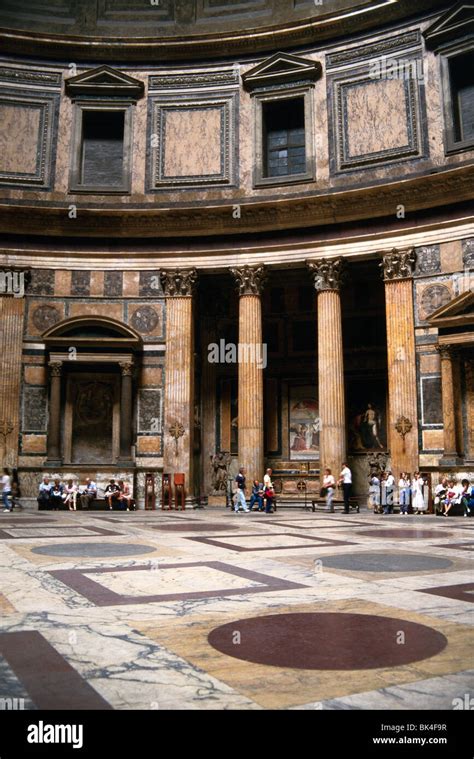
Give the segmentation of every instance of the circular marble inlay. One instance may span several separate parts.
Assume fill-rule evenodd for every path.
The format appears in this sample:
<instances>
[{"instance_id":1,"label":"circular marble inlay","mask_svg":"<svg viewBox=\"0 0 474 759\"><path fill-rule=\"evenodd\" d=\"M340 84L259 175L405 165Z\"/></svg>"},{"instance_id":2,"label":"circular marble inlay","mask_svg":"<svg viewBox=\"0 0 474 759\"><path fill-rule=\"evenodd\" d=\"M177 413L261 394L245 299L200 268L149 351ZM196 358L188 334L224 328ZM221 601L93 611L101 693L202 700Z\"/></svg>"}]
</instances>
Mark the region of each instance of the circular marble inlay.
<instances>
[{"instance_id":1,"label":"circular marble inlay","mask_svg":"<svg viewBox=\"0 0 474 759\"><path fill-rule=\"evenodd\" d=\"M61 318L60 312L55 306L47 305L41 305L36 308L33 313L32 320L35 327L42 332L57 323Z\"/></svg>"},{"instance_id":2,"label":"circular marble inlay","mask_svg":"<svg viewBox=\"0 0 474 759\"><path fill-rule=\"evenodd\" d=\"M152 332L157 327L159 320L158 314L152 306L144 305L135 310L131 317L130 322L133 327L139 332L144 334Z\"/></svg>"},{"instance_id":3,"label":"circular marble inlay","mask_svg":"<svg viewBox=\"0 0 474 759\"><path fill-rule=\"evenodd\" d=\"M153 529L167 531L185 532L192 531L210 532L215 531L225 532L224 531L239 529L237 525L230 525L226 523L207 523L203 522L199 524L193 523L189 524L166 524L158 526L153 526Z\"/></svg>"},{"instance_id":4,"label":"circular marble inlay","mask_svg":"<svg viewBox=\"0 0 474 759\"><path fill-rule=\"evenodd\" d=\"M402 619L358 613L296 613L269 615L234 621L214 629L207 638L211 646L221 652L235 658L259 664L300 669L337 670L371 669L398 666L428 658L440 653L448 644L445 636L430 627Z\"/></svg>"},{"instance_id":5,"label":"circular marble inlay","mask_svg":"<svg viewBox=\"0 0 474 759\"><path fill-rule=\"evenodd\" d=\"M447 537L451 536L451 533L425 529L395 529L368 530L359 532L356 534L371 537L375 537L399 539L425 539Z\"/></svg>"},{"instance_id":6,"label":"circular marble inlay","mask_svg":"<svg viewBox=\"0 0 474 759\"><path fill-rule=\"evenodd\" d=\"M323 566L348 570L374 572L407 572L443 569L452 566L452 562L447 559L419 554L392 554L372 552L368 553L346 554L325 556L321 558Z\"/></svg>"},{"instance_id":7,"label":"circular marble inlay","mask_svg":"<svg viewBox=\"0 0 474 759\"><path fill-rule=\"evenodd\" d=\"M128 544L100 543L75 543L57 544L37 547L32 549L33 553L50 556L73 557L85 557L90 558L101 557L124 556L137 555L156 551L155 547L137 544Z\"/></svg>"}]
</instances>

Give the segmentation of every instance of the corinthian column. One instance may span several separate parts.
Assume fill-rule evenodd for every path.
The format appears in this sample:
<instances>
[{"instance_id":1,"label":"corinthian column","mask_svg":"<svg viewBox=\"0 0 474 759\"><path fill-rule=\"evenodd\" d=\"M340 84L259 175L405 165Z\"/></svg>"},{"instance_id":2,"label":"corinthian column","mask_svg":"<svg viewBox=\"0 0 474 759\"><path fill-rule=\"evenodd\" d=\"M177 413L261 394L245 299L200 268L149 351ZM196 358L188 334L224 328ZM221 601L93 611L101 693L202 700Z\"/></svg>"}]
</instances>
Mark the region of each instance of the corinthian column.
<instances>
[{"instance_id":1,"label":"corinthian column","mask_svg":"<svg viewBox=\"0 0 474 759\"><path fill-rule=\"evenodd\" d=\"M456 425L456 419L455 412L456 406L453 377L453 351L452 346L445 344L436 346L441 358L442 409L443 418L444 440L444 452L440 462L445 465L455 465L460 463L459 452L457 448Z\"/></svg>"},{"instance_id":2,"label":"corinthian column","mask_svg":"<svg viewBox=\"0 0 474 759\"><path fill-rule=\"evenodd\" d=\"M238 353L239 357L238 376L238 454L240 467L245 467L248 486L255 479L261 481L263 477L264 457L263 382L262 349L262 324L261 293L265 277L265 269L263 265L251 267L246 265L230 270L235 278L239 294L239 340Z\"/></svg>"},{"instance_id":3,"label":"corinthian column","mask_svg":"<svg viewBox=\"0 0 474 759\"><path fill-rule=\"evenodd\" d=\"M312 275L317 295L318 337L318 395L320 422L320 471L328 466L336 477L346 457L346 429L341 304L340 291L344 276L344 262L342 258L334 258L306 262Z\"/></svg>"},{"instance_id":4,"label":"corinthian column","mask_svg":"<svg viewBox=\"0 0 474 759\"><path fill-rule=\"evenodd\" d=\"M196 269L181 270L177 269L163 270L160 275L166 302L166 350L165 369L163 471L172 475L177 472L185 474L185 491L188 498L193 497L193 442L194 420L194 345L193 322L193 291L197 276Z\"/></svg>"},{"instance_id":5,"label":"corinthian column","mask_svg":"<svg viewBox=\"0 0 474 759\"><path fill-rule=\"evenodd\" d=\"M389 405L388 424L388 435L392 470L397 473L403 471L414 472L419 466L416 369L415 338L412 281L413 271L416 259L414 249L400 250L394 249L383 256L382 267L385 285Z\"/></svg>"},{"instance_id":6,"label":"corinthian column","mask_svg":"<svg viewBox=\"0 0 474 759\"><path fill-rule=\"evenodd\" d=\"M131 454L132 434L132 376L133 364L130 362L120 363L121 375L121 393L120 416L120 453L119 455L120 463L124 465L130 465L133 463Z\"/></svg>"},{"instance_id":7,"label":"corinthian column","mask_svg":"<svg viewBox=\"0 0 474 759\"><path fill-rule=\"evenodd\" d=\"M49 421L47 444L47 463L52 465L55 464L59 465L62 464L60 450L61 392L61 383L62 361L49 361L50 373L50 398Z\"/></svg>"}]
</instances>

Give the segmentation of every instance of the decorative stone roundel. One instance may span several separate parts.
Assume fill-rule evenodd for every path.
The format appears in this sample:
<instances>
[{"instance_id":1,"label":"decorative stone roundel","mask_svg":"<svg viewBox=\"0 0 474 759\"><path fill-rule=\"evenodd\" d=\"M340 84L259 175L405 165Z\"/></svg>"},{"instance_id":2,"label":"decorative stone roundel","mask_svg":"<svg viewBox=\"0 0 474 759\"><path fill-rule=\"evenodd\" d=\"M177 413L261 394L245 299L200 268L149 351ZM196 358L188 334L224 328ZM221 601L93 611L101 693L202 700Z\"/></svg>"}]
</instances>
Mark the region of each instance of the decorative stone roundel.
<instances>
[{"instance_id":1,"label":"decorative stone roundel","mask_svg":"<svg viewBox=\"0 0 474 759\"><path fill-rule=\"evenodd\" d=\"M34 325L39 331L43 332L61 320L61 315L56 307L49 305L41 305L34 310L32 320Z\"/></svg>"},{"instance_id":2,"label":"decorative stone roundel","mask_svg":"<svg viewBox=\"0 0 474 759\"><path fill-rule=\"evenodd\" d=\"M452 295L450 290L446 285L436 284L428 287L423 291L421 299L421 306L425 316L430 316L434 311L450 302Z\"/></svg>"},{"instance_id":3,"label":"decorative stone roundel","mask_svg":"<svg viewBox=\"0 0 474 759\"><path fill-rule=\"evenodd\" d=\"M157 327L159 320L158 314L152 306L145 305L138 308L132 315L130 322L131 324L138 332L146 334L152 332Z\"/></svg>"}]
</instances>

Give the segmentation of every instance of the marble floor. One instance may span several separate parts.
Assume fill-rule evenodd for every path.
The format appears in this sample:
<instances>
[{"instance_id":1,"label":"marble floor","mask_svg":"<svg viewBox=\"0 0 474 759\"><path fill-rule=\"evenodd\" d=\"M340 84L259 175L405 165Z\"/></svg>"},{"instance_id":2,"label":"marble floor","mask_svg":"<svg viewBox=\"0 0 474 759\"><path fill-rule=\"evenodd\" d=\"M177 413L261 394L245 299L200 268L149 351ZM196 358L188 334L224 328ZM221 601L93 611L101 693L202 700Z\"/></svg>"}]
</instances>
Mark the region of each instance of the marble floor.
<instances>
[{"instance_id":1,"label":"marble floor","mask_svg":"<svg viewBox=\"0 0 474 759\"><path fill-rule=\"evenodd\" d=\"M176 709L197 710L326 709L450 710L474 697L473 625L474 579L473 569L474 519L361 514L314 514L298 508L280 509L275 515L234 513L221 509L179 512L24 512L0 515L0 699L21 699L26 709Z\"/></svg>"}]
</instances>

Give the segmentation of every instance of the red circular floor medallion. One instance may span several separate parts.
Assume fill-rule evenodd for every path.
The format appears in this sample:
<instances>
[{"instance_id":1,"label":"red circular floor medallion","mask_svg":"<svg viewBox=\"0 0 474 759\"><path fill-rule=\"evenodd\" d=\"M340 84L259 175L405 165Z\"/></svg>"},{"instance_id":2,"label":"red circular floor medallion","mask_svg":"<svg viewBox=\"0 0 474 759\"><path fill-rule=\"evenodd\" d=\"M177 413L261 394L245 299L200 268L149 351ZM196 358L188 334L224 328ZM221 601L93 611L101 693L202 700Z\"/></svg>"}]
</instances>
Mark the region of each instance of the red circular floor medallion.
<instances>
[{"instance_id":1,"label":"red circular floor medallion","mask_svg":"<svg viewBox=\"0 0 474 759\"><path fill-rule=\"evenodd\" d=\"M354 613L288 613L238 620L215 628L208 636L209 644L223 654L254 663L287 668L319 670L339 670L372 669L384 667L398 666L429 658L441 652L447 644L447 639L439 632L427 626L401 619Z\"/></svg>"}]
</instances>

